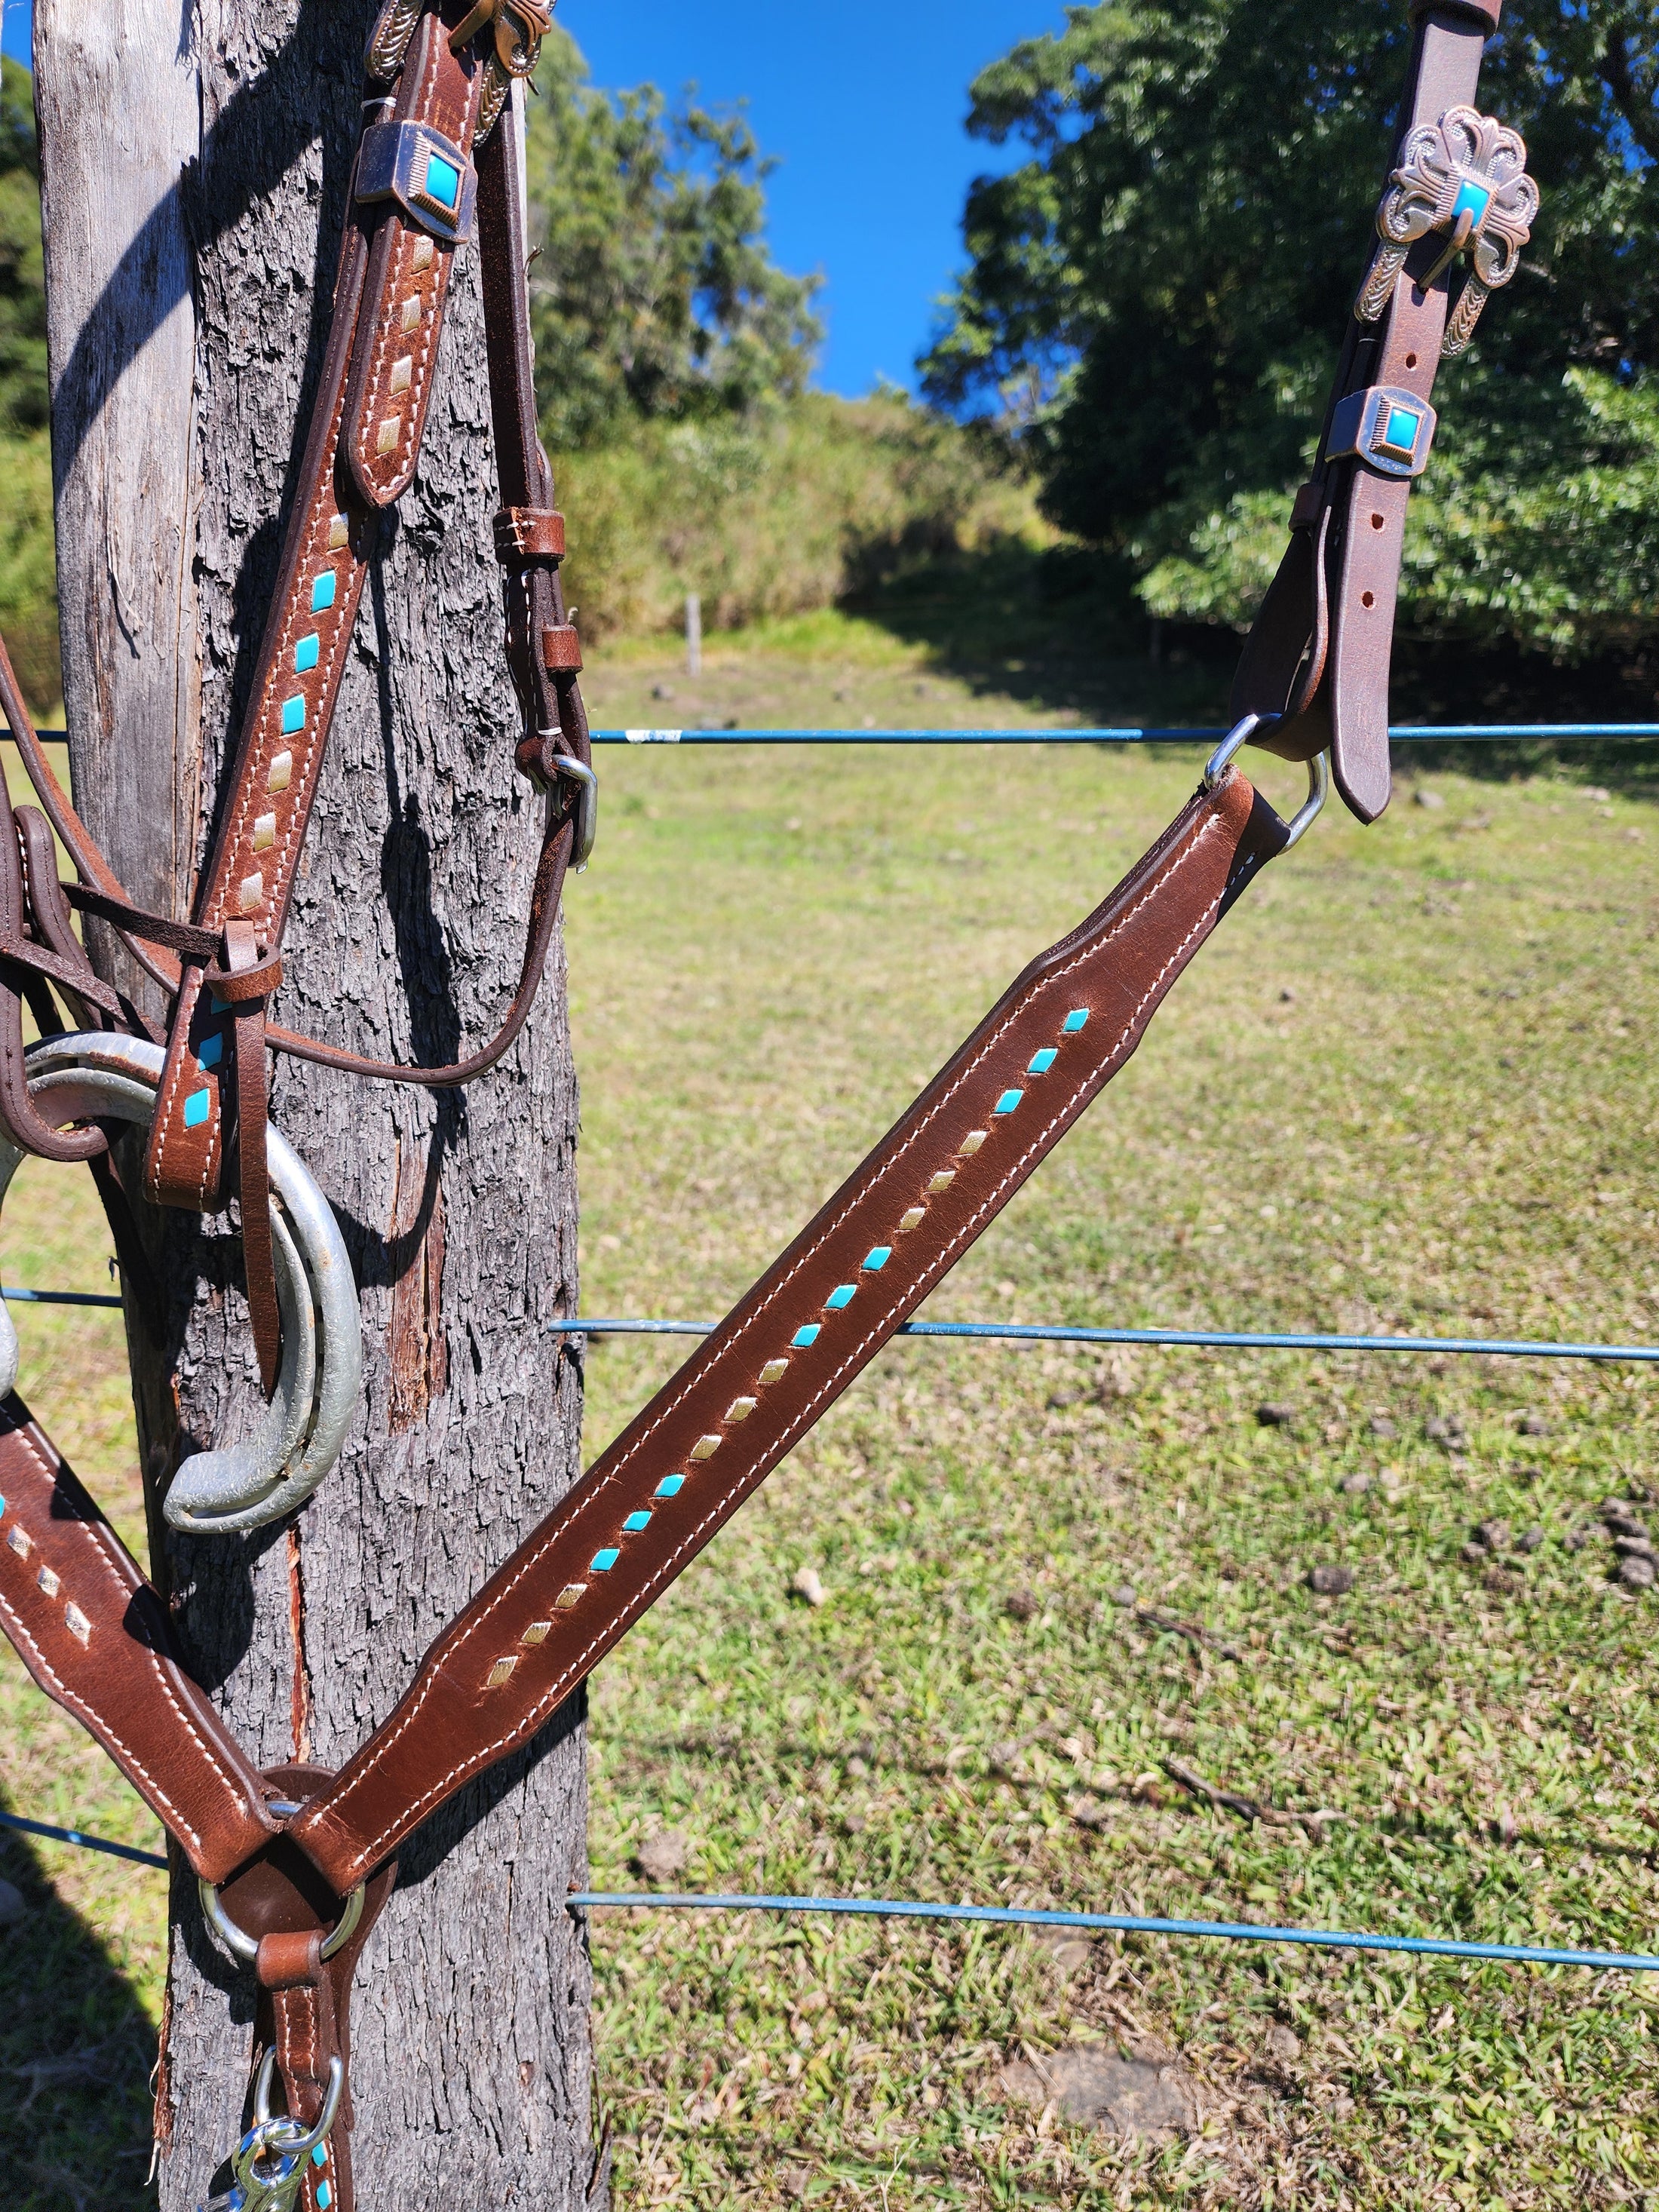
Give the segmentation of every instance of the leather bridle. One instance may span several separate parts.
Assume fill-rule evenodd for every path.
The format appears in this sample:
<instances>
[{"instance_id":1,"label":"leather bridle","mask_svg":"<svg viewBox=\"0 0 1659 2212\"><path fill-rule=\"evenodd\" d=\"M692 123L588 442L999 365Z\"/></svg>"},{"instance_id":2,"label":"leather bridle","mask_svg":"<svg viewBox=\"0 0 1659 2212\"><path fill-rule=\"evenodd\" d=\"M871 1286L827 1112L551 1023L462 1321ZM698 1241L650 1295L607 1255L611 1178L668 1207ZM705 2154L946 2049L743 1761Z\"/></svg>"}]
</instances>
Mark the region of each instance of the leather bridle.
<instances>
[{"instance_id":1,"label":"leather bridle","mask_svg":"<svg viewBox=\"0 0 1659 2212\"><path fill-rule=\"evenodd\" d=\"M254 2122L235 2156L234 2205L351 2212L348 2009L352 1975L410 1833L465 1784L531 1739L921 1304L1132 1054L1165 994L1255 875L1297 840L1323 799L1328 751L1345 799L1367 821L1388 802L1387 660L1406 500L1433 434L1429 395L1448 314L1449 246L1477 256L1453 319L1455 337L1506 270L1486 226L1524 229L1537 204L1501 134L1468 106L1499 0L1419 5L1408 90L1376 246L1348 334L1311 483L1297 499L1291 548L1246 649L1235 696L1240 721L1178 817L1097 909L1025 969L832 1199L432 1645L401 1702L340 1771L255 1768L180 1660L165 1606L19 1399L0 1403L0 1623L37 1682L93 1732L162 1821L200 1881L210 1922L259 1984ZM267 1053L282 1051L378 1080L450 1086L493 1066L526 1020L545 964L566 870L592 841L593 783L578 679L581 654L560 592L564 531L535 422L512 79L529 73L546 19L534 0L390 0L370 42L365 118L325 363L248 714L192 922L146 914L130 902L52 772L0 646L0 698L45 816L24 806L0 845L0 1121L17 1150L91 1163L131 1273L143 1265L99 1102L149 1113L143 1196L203 1212L238 1190L253 1332L268 1393L285 1353L276 1276L286 1213L273 1210L265 1124ZM508 659L523 716L516 764L546 795L546 822L518 988L494 1039L450 1067L398 1068L295 1034L269 1021L286 916L377 518L413 476L453 257L476 229L481 250ZM69 921L71 905L110 924L172 1002L165 1040L94 972ZM1310 804L1286 824L1232 763L1245 742L1310 763ZM58 884L52 830L76 872ZM270 2112L272 2054L286 2111ZM43 1042L24 1049L25 1002Z\"/></svg>"}]
</instances>

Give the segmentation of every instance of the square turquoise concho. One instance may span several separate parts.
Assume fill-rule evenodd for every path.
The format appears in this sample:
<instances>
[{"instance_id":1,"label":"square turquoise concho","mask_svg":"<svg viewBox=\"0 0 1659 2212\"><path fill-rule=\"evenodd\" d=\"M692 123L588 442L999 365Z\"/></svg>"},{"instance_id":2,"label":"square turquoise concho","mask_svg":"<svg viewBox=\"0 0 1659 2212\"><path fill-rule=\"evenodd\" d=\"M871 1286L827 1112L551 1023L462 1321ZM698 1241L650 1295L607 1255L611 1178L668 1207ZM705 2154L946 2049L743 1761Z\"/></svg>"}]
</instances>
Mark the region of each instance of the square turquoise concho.
<instances>
[{"instance_id":1,"label":"square turquoise concho","mask_svg":"<svg viewBox=\"0 0 1659 2212\"><path fill-rule=\"evenodd\" d=\"M1393 403L1385 410L1375 446L1403 460L1408 460L1414 457L1417 441L1424 418L1419 411Z\"/></svg>"}]
</instances>

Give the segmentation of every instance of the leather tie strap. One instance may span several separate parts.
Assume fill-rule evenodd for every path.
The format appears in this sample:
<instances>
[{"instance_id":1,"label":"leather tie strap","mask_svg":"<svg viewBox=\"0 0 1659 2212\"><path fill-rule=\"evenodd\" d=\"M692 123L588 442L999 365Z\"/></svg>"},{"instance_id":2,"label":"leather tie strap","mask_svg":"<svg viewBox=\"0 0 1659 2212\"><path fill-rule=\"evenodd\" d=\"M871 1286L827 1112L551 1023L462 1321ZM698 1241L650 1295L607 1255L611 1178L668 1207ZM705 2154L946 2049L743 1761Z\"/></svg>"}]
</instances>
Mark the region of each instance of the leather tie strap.
<instances>
[{"instance_id":1,"label":"leather tie strap","mask_svg":"<svg viewBox=\"0 0 1659 2212\"><path fill-rule=\"evenodd\" d=\"M1245 885L1286 843L1285 826L1237 770L1194 799L1146 858L1082 926L1031 964L842 1189L428 1650L410 1692L336 1779L299 1813L289 1831L334 1887L349 1889L464 1784L528 1740L816 1422L997 1215L1133 1050L1165 994Z\"/></svg>"},{"instance_id":2,"label":"leather tie strap","mask_svg":"<svg viewBox=\"0 0 1659 2212\"><path fill-rule=\"evenodd\" d=\"M224 971L210 976L214 1001L228 1006L232 1015L236 1085L236 1144L246 1284L251 1324L264 1390L268 1400L276 1388L281 1350L281 1319L276 1284L265 1143L267 1111L264 1015L266 995L281 980L281 961L276 956L262 957L251 923L234 921L226 924Z\"/></svg>"}]
</instances>

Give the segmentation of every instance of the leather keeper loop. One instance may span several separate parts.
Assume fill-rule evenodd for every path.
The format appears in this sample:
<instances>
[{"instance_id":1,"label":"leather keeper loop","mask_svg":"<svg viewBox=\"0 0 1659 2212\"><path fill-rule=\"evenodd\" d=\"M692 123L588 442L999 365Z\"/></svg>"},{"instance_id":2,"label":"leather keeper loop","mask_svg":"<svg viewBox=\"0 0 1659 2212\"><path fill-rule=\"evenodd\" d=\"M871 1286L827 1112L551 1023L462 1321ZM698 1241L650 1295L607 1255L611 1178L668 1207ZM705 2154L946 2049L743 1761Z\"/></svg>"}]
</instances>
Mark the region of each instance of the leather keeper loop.
<instances>
[{"instance_id":1,"label":"leather keeper loop","mask_svg":"<svg viewBox=\"0 0 1659 2212\"><path fill-rule=\"evenodd\" d=\"M541 634L544 665L551 672L579 672L583 666L579 635L574 624L545 627Z\"/></svg>"},{"instance_id":2,"label":"leather keeper loop","mask_svg":"<svg viewBox=\"0 0 1659 2212\"><path fill-rule=\"evenodd\" d=\"M1503 0L1414 0L1411 10L1411 19L1414 24L1431 15L1458 20L1481 28L1489 35L1498 29Z\"/></svg>"},{"instance_id":3,"label":"leather keeper loop","mask_svg":"<svg viewBox=\"0 0 1659 2212\"><path fill-rule=\"evenodd\" d=\"M516 567L532 561L562 562L566 553L565 517L558 510L526 507L505 507L495 516L495 539L497 559L504 567Z\"/></svg>"},{"instance_id":4,"label":"leather keeper loop","mask_svg":"<svg viewBox=\"0 0 1659 2212\"><path fill-rule=\"evenodd\" d=\"M1292 532L1310 529L1316 526L1323 508L1324 495L1322 488L1316 483L1306 483L1299 488L1293 501L1289 526Z\"/></svg>"},{"instance_id":5,"label":"leather keeper loop","mask_svg":"<svg viewBox=\"0 0 1659 2212\"><path fill-rule=\"evenodd\" d=\"M279 988L283 980L283 963L280 955L270 954L250 966L233 972L216 968L206 972L205 982L216 999L223 1005L234 1005L269 996Z\"/></svg>"}]
</instances>

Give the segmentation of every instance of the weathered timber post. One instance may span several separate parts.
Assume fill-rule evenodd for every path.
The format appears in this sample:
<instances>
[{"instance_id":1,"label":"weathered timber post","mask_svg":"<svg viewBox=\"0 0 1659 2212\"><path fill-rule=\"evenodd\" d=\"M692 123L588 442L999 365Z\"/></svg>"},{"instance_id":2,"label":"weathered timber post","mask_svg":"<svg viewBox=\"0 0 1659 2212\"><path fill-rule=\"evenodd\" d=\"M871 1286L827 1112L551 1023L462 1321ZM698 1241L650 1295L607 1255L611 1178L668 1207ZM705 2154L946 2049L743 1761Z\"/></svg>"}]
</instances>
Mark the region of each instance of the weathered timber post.
<instances>
[{"instance_id":1,"label":"weathered timber post","mask_svg":"<svg viewBox=\"0 0 1659 2212\"><path fill-rule=\"evenodd\" d=\"M277 0L254 10L222 0L110 0L94 10L38 0L34 27L43 164L65 701L76 800L135 897L186 915L269 604L304 419L321 362L360 97L366 0ZM374 1087L294 1060L277 1063L272 1110L339 1213L362 1291L366 1401L337 1469L293 1526L251 1539L181 1540L152 1517L155 1577L171 1596L193 1667L258 1761L339 1763L396 1699L425 1646L571 1480L579 1464L580 1372L540 1323L576 1310L574 1079L557 955L531 1025L499 1071L462 1095ZM289 928L277 1019L381 1055L441 1063L488 1031L515 981L541 805L513 769L516 717L503 658L476 246L461 251L418 478L382 530ZM414 1840L360 1972L353 2034L361 2212L583 2203L592 2164L588 1960L562 1899L586 1869L582 1716L574 1699L532 1748L437 1816ZM232 1224L142 1210L161 1286L159 1314L128 1310L141 1449L151 1492L186 1449L249 1425L258 1388ZM203 1931L188 1878L173 1883L168 2006L158 2102L162 2212L195 2212L243 2123L252 1993Z\"/></svg>"}]
</instances>

